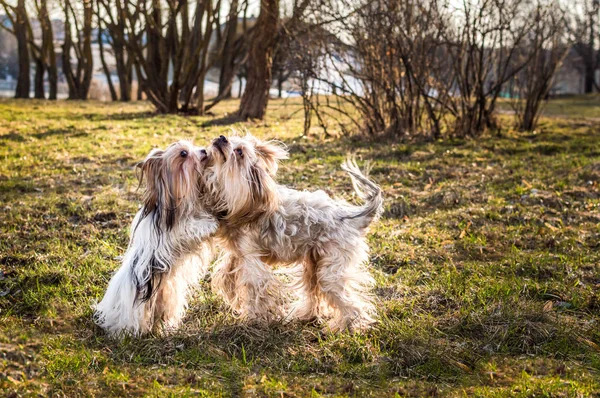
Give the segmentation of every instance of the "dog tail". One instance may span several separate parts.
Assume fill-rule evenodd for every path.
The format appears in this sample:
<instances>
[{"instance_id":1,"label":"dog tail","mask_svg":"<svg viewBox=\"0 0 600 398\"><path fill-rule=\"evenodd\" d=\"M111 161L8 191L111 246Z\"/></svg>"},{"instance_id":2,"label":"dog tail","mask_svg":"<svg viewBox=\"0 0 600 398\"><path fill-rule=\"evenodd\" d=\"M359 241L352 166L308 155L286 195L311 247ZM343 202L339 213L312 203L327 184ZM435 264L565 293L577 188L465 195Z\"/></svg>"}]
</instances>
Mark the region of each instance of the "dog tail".
<instances>
[{"instance_id":1,"label":"dog tail","mask_svg":"<svg viewBox=\"0 0 600 398\"><path fill-rule=\"evenodd\" d=\"M348 173L351 178L355 192L365 203L355 211L343 216L342 219L355 220L359 222L359 228L365 228L369 226L373 220L379 217L383 210L383 193L380 187L372 181L367 178L359 168L353 157L349 157L342 165L342 169Z\"/></svg>"}]
</instances>

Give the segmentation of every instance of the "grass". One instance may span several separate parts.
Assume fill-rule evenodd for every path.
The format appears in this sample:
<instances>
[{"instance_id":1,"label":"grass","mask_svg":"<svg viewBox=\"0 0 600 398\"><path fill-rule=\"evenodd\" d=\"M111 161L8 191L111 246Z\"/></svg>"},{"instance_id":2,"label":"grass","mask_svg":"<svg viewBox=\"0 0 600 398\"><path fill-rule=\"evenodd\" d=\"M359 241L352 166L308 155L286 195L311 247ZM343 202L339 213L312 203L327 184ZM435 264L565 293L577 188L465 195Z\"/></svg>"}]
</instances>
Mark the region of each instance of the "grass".
<instances>
[{"instance_id":1,"label":"grass","mask_svg":"<svg viewBox=\"0 0 600 398\"><path fill-rule=\"evenodd\" d=\"M565 119L590 119L597 122L600 118L600 95L596 94L589 94L591 95L571 96L559 97L544 102L542 106L542 113L547 117ZM501 111L512 113L514 112L513 104L513 100L505 99L501 99L498 104Z\"/></svg>"},{"instance_id":2,"label":"grass","mask_svg":"<svg viewBox=\"0 0 600 398\"><path fill-rule=\"evenodd\" d=\"M194 299L182 330L172 336L112 341L92 323L90 305L101 296L127 244L129 225L140 201L132 165L151 149L185 137L201 143L228 131L227 114L237 108L235 100L216 107L214 117L156 116L147 103L43 102L0 101L0 390L7 396L61 395L66 396L386 396L589 396L600 393L600 120L554 116L543 120L535 134L504 130L500 137L428 143L391 143L348 138L326 139L317 132L303 139L300 105L293 101L272 101L266 122L242 124L258 137L283 139L290 147L291 157L280 170L280 182L301 189L325 189L334 195L352 200L350 182L338 167L349 150L372 164L371 175L386 191L386 213L369 234L380 322L365 334L323 334L319 325L273 325L267 329L239 323L209 290L207 280ZM586 105L585 114L600 114L600 106ZM563 105L577 110L576 99Z\"/></svg>"}]
</instances>

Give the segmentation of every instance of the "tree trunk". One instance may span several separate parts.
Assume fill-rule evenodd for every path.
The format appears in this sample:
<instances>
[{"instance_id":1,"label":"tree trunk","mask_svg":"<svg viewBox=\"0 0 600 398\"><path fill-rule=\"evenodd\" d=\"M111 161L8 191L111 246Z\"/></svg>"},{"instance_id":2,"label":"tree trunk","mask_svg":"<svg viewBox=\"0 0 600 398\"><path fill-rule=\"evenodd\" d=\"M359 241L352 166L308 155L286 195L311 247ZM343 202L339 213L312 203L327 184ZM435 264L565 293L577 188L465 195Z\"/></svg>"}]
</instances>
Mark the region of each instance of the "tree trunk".
<instances>
[{"instance_id":1,"label":"tree trunk","mask_svg":"<svg viewBox=\"0 0 600 398\"><path fill-rule=\"evenodd\" d=\"M593 92L594 88L595 78L595 74L594 65L588 62L585 63L584 80L584 93L588 94Z\"/></svg>"},{"instance_id":2,"label":"tree trunk","mask_svg":"<svg viewBox=\"0 0 600 398\"><path fill-rule=\"evenodd\" d=\"M596 50L595 42L596 36L595 30L596 24L596 20L598 9L598 1L594 0L591 12L589 14L589 35L587 52L588 52L585 62L584 91L587 94L593 92L595 80L596 58L595 54Z\"/></svg>"},{"instance_id":3,"label":"tree trunk","mask_svg":"<svg viewBox=\"0 0 600 398\"><path fill-rule=\"evenodd\" d=\"M42 46L41 50L45 68L48 74L49 90L49 100L57 100L57 93L58 75L56 61L56 55L54 47L53 27L49 17L46 0L40 1L39 16L42 32Z\"/></svg>"},{"instance_id":4,"label":"tree trunk","mask_svg":"<svg viewBox=\"0 0 600 398\"><path fill-rule=\"evenodd\" d=\"M218 96L225 98L231 98L231 83L235 76L235 44L236 38L238 17L237 14L238 0L232 0L231 4L223 54L219 82L219 89Z\"/></svg>"},{"instance_id":5,"label":"tree trunk","mask_svg":"<svg viewBox=\"0 0 600 398\"><path fill-rule=\"evenodd\" d=\"M279 11L279 0L261 0L261 11L255 26L252 42L250 46L247 70L247 78L246 89L242 97L239 112L239 116L243 119L263 119L265 114L269 96L269 91L272 80L272 57L278 29Z\"/></svg>"},{"instance_id":6,"label":"tree trunk","mask_svg":"<svg viewBox=\"0 0 600 398\"><path fill-rule=\"evenodd\" d=\"M83 37L83 55L82 59L83 63L83 78L79 90L79 99L85 100L87 98L93 75L93 56L91 44L92 40L92 19L93 15L92 0L84 0L84 14Z\"/></svg>"},{"instance_id":7,"label":"tree trunk","mask_svg":"<svg viewBox=\"0 0 600 398\"><path fill-rule=\"evenodd\" d=\"M93 11L92 4L92 0L83 0L83 25L81 34L78 33L77 47L75 53L77 60L77 73L73 72L70 59L71 53L71 49L74 45L71 34L71 15L74 13L70 0L64 0L64 15L65 37L63 45L63 69L69 88L69 99L79 99L83 100L87 99L91 83L93 72L93 55L91 47L92 21Z\"/></svg>"},{"instance_id":8,"label":"tree trunk","mask_svg":"<svg viewBox=\"0 0 600 398\"><path fill-rule=\"evenodd\" d=\"M102 64L103 70L106 76L109 89L112 101L117 101L118 97L112 81L110 70L106 62L104 52L104 47L102 34L103 30L100 20L98 22L98 28L97 39L99 47L99 51L100 59Z\"/></svg>"},{"instance_id":9,"label":"tree trunk","mask_svg":"<svg viewBox=\"0 0 600 398\"><path fill-rule=\"evenodd\" d=\"M65 38L62 47L62 67L68 86L68 99L76 99L77 95L76 82L73 74L70 56L72 45L73 45L71 33L70 10L70 4L68 0L65 0L64 8L65 20L64 24Z\"/></svg>"},{"instance_id":10,"label":"tree trunk","mask_svg":"<svg viewBox=\"0 0 600 398\"><path fill-rule=\"evenodd\" d=\"M124 59L124 48L123 44L115 40L113 49L115 54L116 67L119 80L120 94L120 101L127 102L131 100L131 88L130 67L128 67Z\"/></svg>"},{"instance_id":11,"label":"tree trunk","mask_svg":"<svg viewBox=\"0 0 600 398\"><path fill-rule=\"evenodd\" d=\"M57 69L56 60L56 56L54 50L52 50L52 57L49 61L48 71L49 89L49 95L48 100L56 100L57 98L58 73Z\"/></svg>"},{"instance_id":12,"label":"tree trunk","mask_svg":"<svg viewBox=\"0 0 600 398\"><path fill-rule=\"evenodd\" d=\"M44 73L45 71L43 59L40 57L35 59L36 71L35 69L34 90L34 98L39 99L45 99L44 86Z\"/></svg>"},{"instance_id":13,"label":"tree trunk","mask_svg":"<svg viewBox=\"0 0 600 398\"><path fill-rule=\"evenodd\" d=\"M278 98L281 99L282 97L282 91L283 82L284 82L282 78L280 77L277 82L278 88Z\"/></svg>"},{"instance_id":14,"label":"tree trunk","mask_svg":"<svg viewBox=\"0 0 600 398\"><path fill-rule=\"evenodd\" d=\"M30 69L29 46L27 40L27 12L25 6L25 0L19 0L16 9L16 24L14 28L16 39L17 39L18 47L19 70L15 95L15 98L29 98L30 84Z\"/></svg>"}]
</instances>

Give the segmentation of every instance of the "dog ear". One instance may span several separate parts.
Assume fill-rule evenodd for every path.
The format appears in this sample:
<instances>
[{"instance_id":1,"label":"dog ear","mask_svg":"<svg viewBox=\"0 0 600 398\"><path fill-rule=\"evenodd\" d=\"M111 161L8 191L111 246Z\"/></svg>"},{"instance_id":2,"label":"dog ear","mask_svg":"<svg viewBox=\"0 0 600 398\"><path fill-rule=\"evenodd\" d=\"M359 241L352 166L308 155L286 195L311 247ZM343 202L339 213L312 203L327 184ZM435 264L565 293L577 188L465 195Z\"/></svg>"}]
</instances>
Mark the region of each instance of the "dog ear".
<instances>
[{"instance_id":1,"label":"dog ear","mask_svg":"<svg viewBox=\"0 0 600 398\"><path fill-rule=\"evenodd\" d=\"M263 169L257 166L252 166L250 172L253 207L260 213L270 213L276 209L278 197L276 183L268 173Z\"/></svg>"},{"instance_id":2,"label":"dog ear","mask_svg":"<svg viewBox=\"0 0 600 398\"><path fill-rule=\"evenodd\" d=\"M280 142L270 140L272 141L258 141L256 144L255 149L258 156L264 161L266 168L267 172L271 175L275 175L277 171L278 167L278 162L289 158L289 154L284 144Z\"/></svg>"},{"instance_id":3,"label":"dog ear","mask_svg":"<svg viewBox=\"0 0 600 398\"><path fill-rule=\"evenodd\" d=\"M146 216L155 210L161 207L160 203L164 201L167 195L164 178L162 171L164 159L162 158L164 151L157 149L153 149L143 162L137 163L137 167L141 170L139 177L140 186L145 183L146 187L145 188L143 200L144 216Z\"/></svg>"}]
</instances>

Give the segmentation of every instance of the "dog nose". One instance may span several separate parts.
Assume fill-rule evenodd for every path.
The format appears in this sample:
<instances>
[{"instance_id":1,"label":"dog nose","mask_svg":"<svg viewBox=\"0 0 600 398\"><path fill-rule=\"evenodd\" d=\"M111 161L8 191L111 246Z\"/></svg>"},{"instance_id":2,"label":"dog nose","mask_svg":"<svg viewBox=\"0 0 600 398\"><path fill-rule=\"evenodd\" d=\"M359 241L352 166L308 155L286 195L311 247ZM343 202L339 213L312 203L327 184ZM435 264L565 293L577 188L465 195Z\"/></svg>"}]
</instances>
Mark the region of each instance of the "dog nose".
<instances>
[{"instance_id":1,"label":"dog nose","mask_svg":"<svg viewBox=\"0 0 600 398\"><path fill-rule=\"evenodd\" d=\"M201 149L200 152L201 155L203 156L207 156L207 151L205 149Z\"/></svg>"},{"instance_id":2,"label":"dog nose","mask_svg":"<svg viewBox=\"0 0 600 398\"><path fill-rule=\"evenodd\" d=\"M223 143L227 143L228 141L226 137L222 135L219 136L219 141Z\"/></svg>"}]
</instances>

